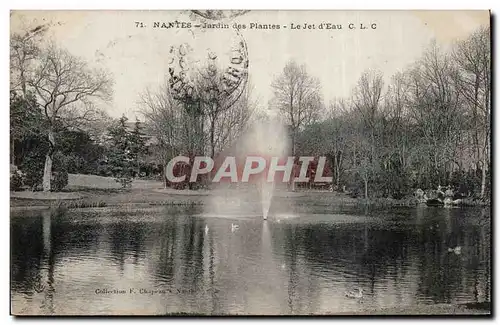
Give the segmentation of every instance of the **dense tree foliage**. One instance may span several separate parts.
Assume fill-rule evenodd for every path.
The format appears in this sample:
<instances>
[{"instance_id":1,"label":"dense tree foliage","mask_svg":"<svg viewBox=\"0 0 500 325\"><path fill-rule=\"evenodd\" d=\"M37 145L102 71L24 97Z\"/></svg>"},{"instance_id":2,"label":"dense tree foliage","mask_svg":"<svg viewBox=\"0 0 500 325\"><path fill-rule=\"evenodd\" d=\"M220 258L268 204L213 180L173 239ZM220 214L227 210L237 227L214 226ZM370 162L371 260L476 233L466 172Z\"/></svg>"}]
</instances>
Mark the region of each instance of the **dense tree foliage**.
<instances>
[{"instance_id":1,"label":"dense tree foliage","mask_svg":"<svg viewBox=\"0 0 500 325\"><path fill-rule=\"evenodd\" d=\"M489 28L481 28L445 51L433 42L415 63L389 77L374 69L366 70L359 78L350 95L344 98L337 98L325 106L321 90L327 88L303 66L292 60L285 65L281 73L270 82L272 97L269 104L288 126L291 133L291 152L297 156L326 156L333 179L332 188L339 190L347 189L356 195L368 198L379 196L400 198L412 194L417 188L428 189L450 185L464 195L486 199L490 194L491 146L491 37ZM147 123L129 123L125 116L112 121L98 108L97 100L110 100L112 80L106 72L95 69L81 59L54 44L41 41L47 30L43 25L21 34L12 34L10 46L11 77L10 116L11 164L19 167L22 173L13 175L14 188L27 187L32 189L61 190L67 185L68 173L94 174L114 177L125 187L129 186L133 178L156 173L165 175L164 169L171 158L180 154L192 157L199 155L215 156L235 143L251 122L257 121L256 106L245 74L243 89L235 98L225 93L224 72L209 64L194 72L189 92L179 92L167 76L162 84L141 94L140 109Z\"/></svg>"},{"instance_id":2,"label":"dense tree foliage","mask_svg":"<svg viewBox=\"0 0 500 325\"><path fill-rule=\"evenodd\" d=\"M331 103L326 117L303 128L298 138L298 148L301 155L327 155L333 168L334 182L337 188L347 187L355 193L366 197L381 196L403 197L418 188L430 189L450 185L464 195L474 195L485 199L489 195L490 143L490 30L482 27L467 39L457 43L451 52L443 51L433 42L417 62L403 71L396 73L384 86L384 76L378 71L366 71L360 78L350 97L337 100Z\"/></svg>"},{"instance_id":3,"label":"dense tree foliage","mask_svg":"<svg viewBox=\"0 0 500 325\"><path fill-rule=\"evenodd\" d=\"M61 125L70 128L77 128L86 123L94 121L99 117L100 111L93 100L98 99L106 100L110 99L112 82L106 71L95 69L89 66L85 61L53 43L43 41L43 36L47 30L47 26L43 25L22 33L11 35L10 54L11 91L25 98L33 98L37 105L32 105L30 111L40 110L43 123L43 133L49 145L46 149L43 179L43 191L51 191L53 160L57 144L57 132L61 130Z\"/></svg>"}]
</instances>

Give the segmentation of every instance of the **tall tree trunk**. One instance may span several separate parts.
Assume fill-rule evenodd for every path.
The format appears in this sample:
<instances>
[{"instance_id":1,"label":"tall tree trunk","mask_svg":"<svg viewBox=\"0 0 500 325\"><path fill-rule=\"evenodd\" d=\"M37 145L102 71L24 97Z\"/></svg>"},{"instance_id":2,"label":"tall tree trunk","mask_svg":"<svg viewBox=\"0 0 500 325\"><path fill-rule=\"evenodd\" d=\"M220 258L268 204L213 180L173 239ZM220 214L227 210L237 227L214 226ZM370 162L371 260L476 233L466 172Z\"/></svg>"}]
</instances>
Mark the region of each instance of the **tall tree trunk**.
<instances>
[{"instance_id":1,"label":"tall tree trunk","mask_svg":"<svg viewBox=\"0 0 500 325\"><path fill-rule=\"evenodd\" d=\"M368 199L368 179L366 178L364 179L365 191L365 199Z\"/></svg>"},{"instance_id":2,"label":"tall tree trunk","mask_svg":"<svg viewBox=\"0 0 500 325\"><path fill-rule=\"evenodd\" d=\"M213 159L215 155L215 118L214 116L211 120L210 135L210 141L211 153L210 157Z\"/></svg>"},{"instance_id":3,"label":"tall tree trunk","mask_svg":"<svg viewBox=\"0 0 500 325\"><path fill-rule=\"evenodd\" d=\"M486 132L484 147L483 152L482 166L481 185L481 198L483 198L484 200L486 189L486 180L487 182L486 175L486 171L489 164L488 165L489 145L489 139L488 132Z\"/></svg>"},{"instance_id":4,"label":"tall tree trunk","mask_svg":"<svg viewBox=\"0 0 500 325\"><path fill-rule=\"evenodd\" d=\"M48 193L51 189L52 164L52 159L55 146L55 143L53 130L50 129L48 133L49 146L49 150L47 154L46 155L46 159L44 168L43 181L43 191Z\"/></svg>"},{"instance_id":5,"label":"tall tree trunk","mask_svg":"<svg viewBox=\"0 0 500 325\"><path fill-rule=\"evenodd\" d=\"M295 132L295 128L292 129L291 140L291 151L292 155L294 158L295 160L295 136L296 136ZM291 177L291 188L292 192L295 192L296 188L296 184L294 180L294 177Z\"/></svg>"},{"instance_id":6,"label":"tall tree trunk","mask_svg":"<svg viewBox=\"0 0 500 325\"><path fill-rule=\"evenodd\" d=\"M140 166L139 157L139 153L137 153L136 156L136 178L139 178L140 172Z\"/></svg>"},{"instance_id":7,"label":"tall tree trunk","mask_svg":"<svg viewBox=\"0 0 500 325\"><path fill-rule=\"evenodd\" d=\"M11 165L15 165L15 141L12 137L11 140Z\"/></svg>"},{"instance_id":8,"label":"tall tree trunk","mask_svg":"<svg viewBox=\"0 0 500 325\"><path fill-rule=\"evenodd\" d=\"M489 154L491 149L490 147L491 143L490 128L490 89L489 84L487 84L485 94L485 113L484 117L485 133L483 149L482 177L481 186L481 198L485 198L486 184L486 169L489 164ZM489 77L488 80L489 82Z\"/></svg>"},{"instance_id":9,"label":"tall tree trunk","mask_svg":"<svg viewBox=\"0 0 500 325\"><path fill-rule=\"evenodd\" d=\"M47 153L46 155L46 159L44 168L43 181L43 191L48 193L51 189L51 184L52 164L52 159L51 154Z\"/></svg>"},{"instance_id":10,"label":"tall tree trunk","mask_svg":"<svg viewBox=\"0 0 500 325\"><path fill-rule=\"evenodd\" d=\"M342 151L340 151L337 153L336 160L336 185L339 190L340 187L340 177L342 165Z\"/></svg>"},{"instance_id":11,"label":"tall tree trunk","mask_svg":"<svg viewBox=\"0 0 500 325\"><path fill-rule=\"evenodd\" d=\"M435 147L434 150L434 165L436 176L438 182L438 186L440 186L441 185L440 174L438 163L437 154L437 147Z\"/></svg>"},{"instance_id":12,"label":"tall tree trunk","mask_svg":"<svg viewBox=\"0 0 500 325\"><path fill-rule=\"evenodd\" d=\"M335 150L333 154L330 158L331 165L332 177L332 187L335 183L336 186L337 174L337 166L336 155Z\"/></svg>"},{"instance_id":13,"label":"tall tree trunk","mask_svg":"<svg viewBox=\"0 0 500 325\"><path fill-rule=\"evenodd\" d=\"M486 188L486 165L485 160L487 159L484 159L483 162L482 170L481 185L481 198L483 198L484 200Z\"/></svg>"},{"instance_id":14,"label":"tall tree trunk","mask_svg":"<svg viewBox=\"0 0 500 325\"><path fill-rule=\"evenodd\" d=\"M163 165L163 174L164 184L164 188L167 189L167 185L168 181L167 176L167 163L166 161Z\"/></svg>"}]
</instances>

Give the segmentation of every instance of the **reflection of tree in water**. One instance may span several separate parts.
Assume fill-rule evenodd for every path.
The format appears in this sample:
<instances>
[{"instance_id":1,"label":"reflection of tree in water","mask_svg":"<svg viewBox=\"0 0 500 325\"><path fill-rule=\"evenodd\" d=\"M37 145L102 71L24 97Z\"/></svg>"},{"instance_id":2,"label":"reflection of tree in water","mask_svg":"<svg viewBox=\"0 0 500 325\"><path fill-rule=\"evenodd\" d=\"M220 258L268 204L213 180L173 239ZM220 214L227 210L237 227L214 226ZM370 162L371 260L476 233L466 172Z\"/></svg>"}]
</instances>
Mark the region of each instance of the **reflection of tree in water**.
<instances>
[{"instance_id":1,"label":"reflection of tree in water","mask_svg":"<svg viewBox=\"0 0 500 325\"><path fill-rule=\"evenodd\" d=\"M113 223L106 226L109 235L111 255L113 259L117 260L119 267L122 272L124 271L125 257L125 251L128 249L125 246L128 239L125 235L128 229L131 225L126 224L117 222L119 223Z\"/></svg>"},{"instance_id":2,"label":"reflection of tree in water","mask_svg":"<svg viewBox=\"0 0 500 325\"><path fill-rule=\"evenodd\" d=\"M252 269L234 270L227 267L244 265L233 257L229 266L220 262L228 245L233 245L229 252L236 252L238 256L258 256L261 247L269 247L270 256L284 258L278 262L272 259L264 265L272 272L276 266L281 271L267 276L267 281L285 277L285 289L268 295L279 301L284 313L311 313L319 303L322 279L315 274L317 267L326 268L329 275L340 269L339 274L354 274L359 286L368 283L379 288L388 279L396 284L396 295L411 293L437 303L462 301L490 301L491 235L489 211L481 218L477 210L455 209L424 209L417 214L410 215L406 224L335 224L331 223L270 225L269 243L260 245L254 233L241 230L223 237L214 237L216 226L205 235L205 220L187 216L186 210L181 215L171 212L158 222L132 222L124 215L111 223L97 223L84 216L73 217L54 215L50 218L49 229L41 217L11 218L12 289L18 292L33 294L34 280L45 283L45 308L50 310L56 262L66 257L80 257L102 248L98 242L110 242L105 253L116 258L122 270L128 256L138 264L143 252L148 252L148 263L156 281L173 284L182 289L195 289L193 294L185 292L178 295L183 310L197 309L221 313L228 298L226 291L239 293L245 291L246 280L239 277L242 272L255 274ZM462 246L462 255L456 255L446 250L456 245ZM202 291L204 279L206 287L223 289L219 293ZM231 275L227 283L216 282L221 275Z\"/></svg>"},{"instance_id":3,"label":"reflection of tree in water","mask_svg":"<svg viewBox=\"0 0 500 325\"><path fill-rule=\"evenodd\" d=\"M317 277L311 276L312 270L306 267L301 259L308 259L307 241L311 230L307 228L303 229L297 227L291 226L284 229L284 250L289 253L285 255L285 262L288 275L288 308L287 313L303 314L304 313L315 313L314 307L317 305L319 287ZM272 245L276 247L277 243L275 240ZM273 233L273 238L275 237Z\"/></svg>"},{"instance_id":4,"label":"reflection of tree in water","mask_svg":"<svg viewBox=\"0 0 500 325\"><path fill-rule=\"evenodd\" d=\"M488 299L490 290L489 273L489 232L486 228L469 224L460 212L447 212L453 215L435 214L431 210L417 216L417 228L413 224L389 226L385 224L349 224L335 225L331 224L301 225L293 230L289 229L285 231L284 247L290 272L289 287L290 305L296 309L292 299L297 295L297 282L305 280L300 276L298 280L296 270L299 264L309 268L313 265L323 265L329 261L334 265L341 265L342 273L355 274L360 287L362 282L371 284L373 294L377 283L392 281L396 284L396 296L400 298L403 293L413 293L420 297L428 297L436 302L451 302L459 296L469 292L472 300ZM463 246L461 256L448 252L448 247ZM297 263L297 256L304 259L306 263ZM417 290L408 287L408 283L415 283ZM274 246L281 243L274 242Z\"/></svg>"},{"instance_id":5,"label":"reflection of tree in water","mask_svg":"<svg viewBox=\"0 0 500 325\"><path fill-rule=\"evenodd\" d=\"M288 299L289 313L294 314L294 303L296 300L296 288L299 280L297 276L297 252L299 244L297 239L295 236L295 229L291 228L286 228L287 237L286 235L287 242L286 243L288 249L287 250L291 253L286 255L287 257L288 270L289 274L288 283Z\"/></svg>"},{"instance_id":6,"label":"reflection of tree in water","mask_svg":"<svg viewBox=\"0 0 500 325\"><path fill-rule=\"evenodd\" d=\"M437 303L453 303L459 293L468 295L465 300L479 302L489 298L486 293L478 294L478 289L489 283L489 255L483 253L489 251L489 242L484 234L489 232L480 225L475 224L467 219L467 213L457 209L436 209L427 215L420 226L416 243L420 278L418 282L418 291L420 295L428 297ZM457 246L463 247L460 256L448 251L448 248L452 248Z\"/></svg>"},{"instance_id":7,"label":"reflection of tree in water","mask_svg":"<svg viewBox=\"0 0 500 325\"><path fill-rule=\"evenodd\" d=\"M53 241L52 232L52 223L53 213L47 210L42 212L43 220L43 226L42 228L43 238L44 255L46 263L47 275L46 287L44 281L40 281L40 288L44 293L44 300L42 304L42 309L47 309L49 313L54 313L54 286L55 256L54 251L52 248L52 239ZM59 216L56 211L55 216Z\"/></svg>"},{"instance_id":8,"label":"reflection of tree in water","mask_svg":"<svg viewBox=\"0 0 500 325\"><path fill-rule=\"evenodd\" d=\"M305 258L311 263L321 263L325 261L330 261L335 264L339 261L343 261L343 265L348 273L355 273L362 279L369 279L373 284L379 279L385 278L390 267L400 267L398 261L406 258L407 251L404 244L408 241L408 234L404 232L395 232L394 230L378 229L372 227L368 225L341 225L343 227L310 225L312 226L301 227L303 241L301 244L305 252Z\"/></svg>"},{"instance_id":9,"label":"reflection of tree in water","mask_svg":"<svg viewBox=\"0 0 500 325\"><path fill-rule=\"evenodd\" d=\"M180 257L181 265L181 269L184 271L182 275L182 286L185 288L190 288L193 290L200 287L200 283L203 278L203 235L204 237L203 227L204 223L200 219L191 217L187 219L187 223L183 228L184 236L182 254Z\"/></svg>"},{"instance_id":10,"label":"reflection of tree in water","mask_svg":"<svg viewBox=\"0 0 500 325\"><path fill-rule=\"evenodd\" d=\"M40 216L16 219L13 218L11 224L11 249L12 263L11 261L13 285L18 285L25 286L28 284L33 284L35 280L40 282L40 269L45 268L48 272L48 276L53 277L54 269L55 265L59 259L69 256L78 256L82 255L91 248L97 245L98 238L94 235L96 230L94 225L73 223L60 212L56 211L48 211L39 212ZM48 216L48 223L45 222ZM48 281L52 281L49 277Z\"/></svg>"},{"instance_id":11,"label":"reflection of tree in water","mask_svg":"<svg viewBox=\"0 0 500 325\"><path fill-rule=\"evenodd\" d=\"M169 284L169 288L175 295L177 288L183 291L177 295L185 304L189 302L188 296L195 293L202 288L201 282L203 281L203 254L204 230L204 223L198 219L190 216L186 218L186 213L180 215L175 211L168 211L168 215L165 220L161 223L161 227L154 235L154 273L158 276L154 277Z\"/></svg>"},{"instance_id":12,"label":"reflection of tree in water","mask_svg":"<svg viewBox=\"0 0 500 325\"><path fill-rule=\"evenodd\" d=\"M65 245L61 245L61 240L64 244L65 237L60 236L64 233L57 225L62 218L62 211L57 211L46 210L38 212L36 217L32 217L20 219L14 219L11 223L11 260L12 289L31 295L37 293L43 296L40 307L44 311L50 313L54 313L54 306L53 302L54 294L54 277L56 261L56 257L63 255Z\"/></svg>"},{"instance_id":13,"label":"reflection of tree in water","mask_svg":"<svg viewBox=\"0 0 500 325\"><path fill-rule=\"evenodd\" d=\"M491 209L481 209L481 218L478 223L480 234L480 240L481 244L478 247L478 251L477 255L481 262L481 266L484 271L483 278L481 282L484 286L484 290L481 290L479 283L475 282L475 294L477 298L482 292L485 301L490 301L491 293L491 262L492 258L491 243Z\"/></svg>"},{"instance_id":14,"label":"reflection of tree in water","mask_svg":"<svg viewBox=\"0 0 500 325\"><path fill-rule=\"evenodd\" d=\"M429 297L436 302L449 302L454 293L453 287L458 288L454 285L460 285L459 280L462 278L459 276L460 270L460 265L459 261L460 257L448 253L445 237L442 231L438 229L435 227L424 232L424 241L418 241L418 254L420 262L418 263L420 279L418 287L419 294L424 296Z\"/></svg>"},{"instance_id":15,"label":"reflection of tree in water","mask_svg":"<svg viewBox=\"0 0 500 325\"><path fill-rule=\"evenodd\" d=\"M220 304L219 299L215 291L215 275L216 277L215 270L215 245L213 236L209 235L209 279L210 283L209 288L213 290L210 291L212 304L211 307L211 314L220 314Z\"/></svg>"},{"instance_id":16,"label":"reflection of tree in water","mask_svg":"<svg viewBox=\"0 0 500 325\"><path fill-rule=\"evenodd\" d=\"M74 223L67 215L63 214L54 214L51 218L51 248L55 257L55 261L65 257L76 257L85 256L89 250L96 250L100 239L98 235L100 229L96 228L95 224L91 223ZM85 214L83 218L87 217Z\"/></svg>"},{"instance_id":17,"label":"reflection of tree in water","mask_svg":"<svg viewBox=\"0 0 500 325\"><path fill-rule=\"evenodd\" d=\"M134 259L134 265L138 262L140 253L144 251L145 233L146 226L142 223L128 221L124 215L123 219L109 224L105 226L106 231L109 235L109 239L111 246L110 248L112 257L118 261L120 271L124 271L125 260L131 255Z\"/></svg>"},{"instance_id":18,"label":"reflection of tree in water","mask_svg":"<svg viewBox=\"0 0 500 325\"><path fill-rule=\"evenodd\" d=\"M177 223L177 218L169 218L162 224L159 231L159 235L154 237L158 240L157 241L159 248L157 259L157 263L155 263L155 273L159 275L159 279L165 279L167 283L171 283L173 279L175 271L176 241L178 236L177 231L178 224Z\"/></svg>"}]
</instances>

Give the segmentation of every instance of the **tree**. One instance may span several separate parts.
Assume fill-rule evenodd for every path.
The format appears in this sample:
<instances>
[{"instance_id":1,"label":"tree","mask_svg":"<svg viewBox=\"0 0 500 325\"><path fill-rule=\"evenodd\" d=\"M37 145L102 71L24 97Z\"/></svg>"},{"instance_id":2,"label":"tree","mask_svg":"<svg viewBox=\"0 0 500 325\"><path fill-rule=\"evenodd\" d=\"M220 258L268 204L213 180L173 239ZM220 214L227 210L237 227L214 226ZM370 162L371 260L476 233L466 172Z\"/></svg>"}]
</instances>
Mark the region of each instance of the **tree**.
<instances>
[{"instance_id":1,"label":"tree","mask_svg":"<svg viewBox=\"0 0 500 325\"><path fill-rule=\"evenodd\" d=\"M341 99L332 103L330 110L324 123L323 137L326 141L323 147L327 155L330 159L333 173L333 180L337 188L340 188L341 184L341 180L344 173L347 147L348 142L347 141L349 130L351 127L351 122L348 116L349 104Z\"/></svg>"},{"instance_id":2,"label":"tree","mask_svg":"<svg viewBox=\"0 0 500 325\"><path fill-rule=\"evenodd\" d=\"M329 112L325 115L323 120L310 124L303 129L298 135L297 140L297 150L301 155L312 156L326 156L328 160L332 173L333 179L333 183L336 188L340 188L342 178L344 171L344 164L347 145L347 131L351 126L347 118L347 104L344 100L339 100L331 103Z\"/></svg>"},{"instance_id":3,"label":"tree","mask_svg":"<svg viewBox=\"0 0 500 325\"><path fill-rule=\"evenodd\" d=\"M12 90L10 96L10 129L11 151L11 164L15 165L16 157L16 142L21 142L32 137L36 137L42 135L43 125L43 117L40 110L37 107L36 99L32 96L29 95L25 97Z\"/></svg>"},{"instance_id":4,"label":"tree","mask_svg":"<svg viewBox=\"0 0 500 325\"><path fill-rule=\"evenodd\" d=\"M163 173L165 188L169 184L166 175L166 168L169 160L181 153L184 150L191 147L190 126L191 122L182 102L174 98L169 85L166 81L156 89L146 89L142 95L139 103L141 111L150 130L157 140L155 150L152 150L153 157L163 165Z\"/></svg>"},{"instance_id":5,"label":"tree","mask_svg":"<svg viewBox=\"0 0 500 325\"><path fill-rule=\"evenodd\" d=\"M156 89L147 89L141 94L140 109L146 120L148 127L157 140L156 149L154 153L164 166L164 177L166 165L170 159L177 155L182 154L192 157L200 153L204 153L208 147L211 157L223 149L241 134L254 112L255 103L250 99L250 90L246 88L240 92L238 88L229 95L225 89L225 77L219 70L211 70L209 65L200 70L190 87L189 93L177 91L172 85L172 77L165 82ZM165 186L169 185L165 177ZM245 87L246 83L239 86Z\"/></svg>"},{"instance_id":6,"label":"tree","mask_svg":"<svg viewBox=\"0 0 500 325\"><path fill-rule=\"evenodd\" d=\"M47 25L39 25L34 28L28 29L23 33L11 35L10 44L10 87L11 91L20 92L25 98L29 92L28 83L33 76L33 66L39 58L41 52L40 43L47 30Z\"/></svg>"},{"instance_id":7,"label":"tree","mask_svg":"<svg viewBox=\"0 0 500 325\"><path fill-rule=\"evenodd\" d=\"M219 117L215 120L214 129L214 152L221 152L235 141L242 133L246 129L250 122L254 118L255 110L257 105L256 102L251 99L251 88L248 84L247 87L242 93L240 97L230 106L226 109L220 112Z\"/></svg>"},{"instance_id":8,"label":"tree","mask_svg":"<svg viewBox=\"0 0 500 325\"><path fill-rule=\"evenodd\" d=\"M41 58L35 69L34 78L27 83L35 90L44 114L47 127L47 135L50 147L46 155L46 160L44 169L43 190L49 192L52 167L52 157L55 147L55 125L59 120L66 124L79 123L83 120L94 119L98 111L90 100L93 98L110 99L111 93L111 81L105 71L91 70L86 63L79 58L74 56L67 51L59 48L52 44L42 52Z\"/></svg>"},{"instance_id":9,"label":"tree","mask_svg":"<svg viewBox=\"0 0 500 325\"><path fill-rule=\"evenodd\" d=\"M434 42L412 69L410 75L409 107L412 119L420 133L425 146L423 152L428 156L427 173L432 176L433 186L441 185L450 180L451 173L457 166L457 145L460 141L461 132L463 128L460 95L453 83L453 79L456 74L456 70L448 54L441 50Z\"/></svg>"},{"instance_id":10,"label":"tree","mask_svg":"<svg viewBox=\"0 0 500 325\"><path fill-rule=\"evenodd\" d=\"M250 104L248 99L247 76L246 71L241 71L237 73L239 82L234 81L231 74L237 72L230 72L228 69L222 70L215 64L216 58L209 57L209 61L199 69L194 72L192 85L193 89L192 94L189 98L195 106L199 108L198 114L200 119L207 120L201 125L207 129L203 131L208 142L210 156L213 158L218 148L222 148L225 144L221 144L229 134L225 131L230 130L230 125L223 126L222 123L236 124L236 127L249 118L248 111L248 104ZM186 98L179 99L184 102ZM239 131L235 129L236 133Z\"/></svg>"},{"instance_id":11,"label":"tree","mask_svg":"<svg viewBox=\"0 0 500 325\"><path fill-rule=\"evenodd\" d=\"M353 193L364 193L365 198L383 195L399 198L409 194L418 187L429 190L440 185L453 185L466 195L480 195L485 199L488 191L488 173L490 166L490 130L491 99L490 28L480 28L464 40L458 42L452 52L445 51L432 42L415 63L391 76L385 92L382 75L376 71L367 71L362 74L350 97L337 100L331 107L330 114L324 115L318 123L309 124L298 133L298 148L304 155L326 154L333 166L334 178L339 185L339 174Z\"/></svg>"},{"instance_id":12,"label":"tree","mask_svg":"<svg viewBox=\"0 0 500 325\"><path fill-rule=\"evenodd\" d=\"M391 160L396 160L399 166L404 170L409 166L410 140L411 131L409 133L408 101L409 87L406 73L398 72L391 79L391 84L389 85L384 104L384 116L385 124L383 129L385 142L388 149Z\"/></svg>"},{"instance_id":13,"label":"tree","mask_svg":"<svg viewBox=\"0 0 500 325\"><path fill-rule=\"evenodd\" d=\"M383 80L383 76L379 71L368 71L363 73L359 80L354 92L353 104L356 111L360 118L359 131L362 136L358 138L358 152L359 156L357 160L359 173L363 179L365 187L365 198L368 198L368 184L374 173L378 167L379 159L379 154L376 148L380 144L377 132L378 123L380 119L380 106L382 98Z\"/></svg>"},{"instance_id":14,"label":"tree","mask_svg":"<svg viewBox=\"0 0 500 325\"><path fill-rule=\"evenodd\" d=\"M230 107L233 103L225 103L228 96L224 90L224 75L214 64L207 64L207 66L202 68L198 73L195 80L195 99L199 104L201 108L201 114L207 118L208 126L208 137L210 149L210 155L213 159L215 155L216 145L216 124L221 114Z\"/></svg>"},{"instance_id":15,"label":"tree","mask_svg":"<svg viewBox=\"0 0 500 325\"><path fill-rule=\"evenodd\" d=\"M140 159L141 155L146 153L147 149L145 145L144 133L142 132L143 128L140 121L136 118L134 125L134 129L130 133L130 146L131 154L135 162L136 172L136 177L139 177L140 173Z\"/></svg>"},{"instance_id":16,"label":"tree","mask_svg":"<svg viewBox=\"0 0 500 325\"><path fill-rule=\"evenodd\" d=\"M112 92L111 88L112 82L105 71L91 69L84 61L52 43L45 47L40 46L40 40L35 37L46 30L45 26L39 26L24 35L13 35L11 42L11 90L20 91L26 97L29 92L33 93L44 117L45 133L49 143L49 148L46 154L45 159L43 182L43 191L50 191L50 182L52 170L52 160L56 147L55 136L57 123L69 128L81 125L81 123L97 119L99 111L91 100L97 98L109 101Z\"/></svg>"},{"instance_id":17,"label":"tree","mask_svg":"<svg viewBox=\"0 0 500 325\"><path fill-rule=\"evenodd\" d=\"M467 39L457 43L452 53L452 56L459 69L455 77L455 84L466 104L467 108L467 116L470 122L470 126L472 133L474 149L474 154L477 164L476 169L481 169L481 197L485 198L486 181L486 172L489 167L490 161L490 139L491 133L490 129L491 95L491 31L489 27L481 27L471 35Z\"/></svg>"},{"instance_id":18,"label":"tree","mask_svg":"<svg viewBox=\"0 0 500 325\"><path fill-rule=\"evenodd\" d=\"M320 93L320 84L318 79L309 75L304 64L300 66L294 61L290 61L284 68L282 74L273 81L272 85L274 96L271 102L274 107L276 107L287 123L290 125L292 133L292 155L295 155L297 133L305 126L317 119L320 110L322 106L322 101Z\"/></svg>"},{"instance_id":19,"label":"tree","mask_svg":"<svg viewBox=\"0 0 500 325\"><path fill-rule=\"evenodd\" d=\"M32 76L32 67L40 53L40 41L47 31L47 27L42 24L34 28L28 29L23 33L12 35L10 41L10 96L11 146L11 163L15 165L15 148L16 142L22 141L26 136L31 136L44 128L40 125L42 121L40 113L41 112L35 97L28 87L28 82Z\"/></svg>"},{"instance_id":20,"label":"tree","mask_svg":"<svg viewBox=\"0 0 500 325\"><path fill-rule=\"evenodd\" d=\"M107 161L109 166L111 166L112 175L116 178L116 181L120 183L124 188L131 185L134 168L134 157L132 151L132 145L130 133L127 128L127 122L128 120L124 115L119 119L109 128L108 133L109 137L108 144L108 157Z\"/></svg>"},{"instance_id":21,"label":"tree","mask_svg":"<svg viewBox=\"0 0 500 325\"><path fill-rule=\"evenodd\" d=\"M89 133L79 130L68 130L66 129L58 132L56 139L59 151L66 157L67 167L69 173L95 174L99 174L98 167L100 162L103 157L105 151L104 147L100 145L91 137Z\"/></svg>"}]
</instances>

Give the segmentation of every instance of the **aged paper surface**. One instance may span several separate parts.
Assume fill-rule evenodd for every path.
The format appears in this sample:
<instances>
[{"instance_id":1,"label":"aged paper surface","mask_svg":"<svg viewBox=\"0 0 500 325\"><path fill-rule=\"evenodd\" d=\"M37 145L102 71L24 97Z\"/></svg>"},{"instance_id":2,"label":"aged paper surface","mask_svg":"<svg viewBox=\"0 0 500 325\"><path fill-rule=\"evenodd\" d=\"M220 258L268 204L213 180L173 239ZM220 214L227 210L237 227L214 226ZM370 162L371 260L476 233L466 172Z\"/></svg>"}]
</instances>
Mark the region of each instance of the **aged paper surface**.
<instances>
[{"instance_id":1,"label":"aged paper surface","mask_svg":"<svg viewBox=\"0 0 500 325\"><path fill-rule=\"evenodd\" d=\"M490 11L305 11L197 10L173 11L12 11L10 52L11 170L11 311L13 315L230 315L489 314L491 294L490 223L491 60ZM271 162L290 167L275 172Z\"/></svg>"}]
</instances>

